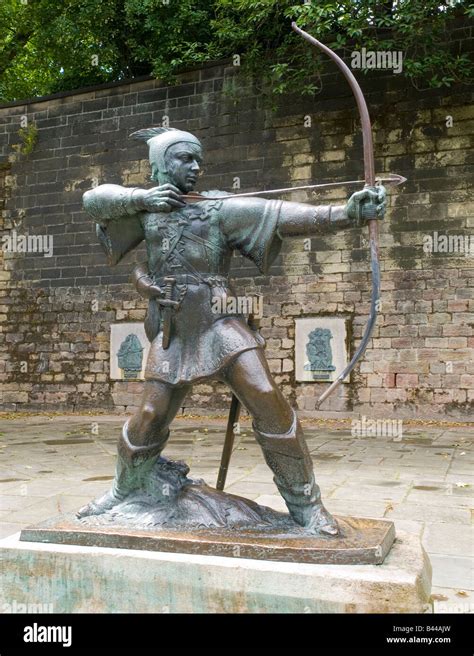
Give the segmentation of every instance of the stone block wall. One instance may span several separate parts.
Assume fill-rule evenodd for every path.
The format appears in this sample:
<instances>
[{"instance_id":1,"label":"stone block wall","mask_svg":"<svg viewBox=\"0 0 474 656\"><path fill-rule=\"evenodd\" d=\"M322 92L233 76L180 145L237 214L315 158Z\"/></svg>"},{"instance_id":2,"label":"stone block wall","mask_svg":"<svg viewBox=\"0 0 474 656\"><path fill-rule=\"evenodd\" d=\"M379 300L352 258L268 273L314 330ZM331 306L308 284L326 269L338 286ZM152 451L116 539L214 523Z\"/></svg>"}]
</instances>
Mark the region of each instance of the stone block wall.
<instances>
[{"instance_id":1,"label":"stone block wall","mask_svg":"<svg viewBox=\"0 0 474 656\"><path fill-rule=\"evenodd\" d=\"M107 266L91 222L81 208L82 193L93 185L109 182L130 185L150 185L146 146L128 139L131 131L164 123L195 132L203 141L207 155L200 188L253 190L363 177L361 134L355 103L345 81L332 68L322 76L322 92L312 101L293 98L270 110L257 87L246 82L238 69L225 62L182 74L179 85L170 88L150 79L0 107L0 176L2 236L30 236L53 237L52 257L42 252L0 250L0 410L65 410L96 409L132 411L139 403L142 384L109 381L109 323L144 319L145 302L137 297L127 278L134 263L145 259L142 245L116 268ZM332 315L350 318L352 352L356 348L368 317L371 285L366 231L355 228L321 238L288 240L269 276L261 276L250 263L236 256L232 267L240 293L262 293L264 301L263 329L270 366L288 399L306 416L339 416L355 412L369 416L473 419L474 396L474 205L472 197L473 90L464 86L438 90L417 90L395 74L377 71L365 76L357 73L373 118L377 172L394 172L409 178L404 186L390 190L387 218L381 228L382 306L373 339L349 385L343 385L318 413L314 404L325 385L294 382L294 318L299 316ZM230 400L224 387L211 382L196 386L186 402L186 412L224 412ZM325 204L344 202L354 187L317 194L296 192L284 198ZM38 129L38 140L31 155L19 155L12 147L22 142L18 131L24 117ZM443 252L443 239L452 236L449 252Z\"/></svg>"}]
</instances>

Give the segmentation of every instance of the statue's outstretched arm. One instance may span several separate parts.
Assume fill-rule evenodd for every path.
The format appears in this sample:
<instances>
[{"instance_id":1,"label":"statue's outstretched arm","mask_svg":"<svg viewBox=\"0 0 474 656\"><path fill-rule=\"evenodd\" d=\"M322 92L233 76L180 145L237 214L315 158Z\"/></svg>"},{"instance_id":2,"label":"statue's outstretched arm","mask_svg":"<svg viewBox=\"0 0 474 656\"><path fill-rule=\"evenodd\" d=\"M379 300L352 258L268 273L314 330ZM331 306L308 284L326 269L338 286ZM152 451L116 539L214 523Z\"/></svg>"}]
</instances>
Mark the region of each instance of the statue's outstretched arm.
<instances>
[{"instance_id":1,"label":"statue's outstretched arm","mask_svg":"<svg viewBox=\"0 0 474 656\"><path fill-rule=\"evenodd\" d=\"M257 265L261 272L266 273L280 251L283 239L287 237L316 236L356 225L366 220L365 211L368 202L375 203L380 193L365 189L352 196L347 205L335 206L317 206L309 204L251 197L246 198L238 197L223 200L219 212L221 219L221 226L229 247L238 250Z\"/></svg>"},{"instance_id":2,"label":"statue's outstretched arm","mask_svg":"<svg viewBox=\"0 0 474 656\"><path fill-rule=\"evenodd\" d=\"M373 208L378 219L384 217L386 202L386 192L383 186L377 187L368 187L352 195L346 205L324 206L315 206L301 203L283 202L281 206L278 222L278 233L280 237L305 236L324 234L350 227L363 225L368 219L374 216Z\"/></svg>"},{"instance_id":3,"label":"statue's outstretched arm","mask_svg":"<svg viewBox=\"0 0 474 656\"><path fill-rule=\"evenodd\" d=\"M308 236L329 233L352 226L353 222L346 212L346 206L342 205L334 206L329 205L317 206L301 203L287 202L283 202L281 206L278 223L278 233L281 238L289 237Z\"/></svg>"}]
</instances>

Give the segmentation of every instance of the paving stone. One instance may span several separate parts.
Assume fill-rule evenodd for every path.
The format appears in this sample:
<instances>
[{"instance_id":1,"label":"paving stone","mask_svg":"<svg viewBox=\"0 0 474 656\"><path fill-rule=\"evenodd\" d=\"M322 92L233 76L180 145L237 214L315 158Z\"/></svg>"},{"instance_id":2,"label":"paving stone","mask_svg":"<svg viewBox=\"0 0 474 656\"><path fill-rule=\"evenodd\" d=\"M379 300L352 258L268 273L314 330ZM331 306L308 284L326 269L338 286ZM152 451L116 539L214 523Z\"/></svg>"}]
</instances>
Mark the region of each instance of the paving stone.
<instances>
[{"instance_id":1,"label":"paving stone","mask_svg":"<svg viewBox=\"0 0 474 656\"><path fill-rule=\"evenodd\" d=\"M45 501L47 497L36 497L24 495L25 496L19 495L10 496L8 495L2 495L0 498L0 510L5 511L18 511L22 509L36 504L41 501Z\"/></svg>"},{"instance_id":2,"label":"paving stone","mask_svg":"<svg viewBox=\"0 0 474 656\"><path fill-rule=\"evenodd\" d=\"M445 479L447 483L451 482L452 483L462 483L470 485L471 490L474 490L474 474L464 474L466 473L460 474L450 472L446 475Z\"/></svg>"},{"instance_id":3,"label":"paving stone","mask_svg":"<svg viewBox=\"0 0 474 656\"><path fill-rule=\"evenodd\" d=\"M406 519L428 523L451 523L455 522L461 525L466 525L471 523L471 517L469 509L465 508L439 508L436 506L425 506L418 504L404 502L399 504L395 503L390 505L393 507L385 513L388 519Z\"/></svg>"},{"instance_id":4,"label":"paving stone","mask_svg":"<svg viewBox=\"0 0 474 656\"><path fill-rule=\"evenodd\" d=\"M264 483L249 481L243 481L226 486L226 491L233 494L245 496L249 494L268 494L270 495L278 492L274 483Z\"/></svg>"},{"instance_id":5,"label":"paving stone","mask_svg":"<svg viewBox=\"0 0 474 656\"><path fill-rule=\"evenodd\" d=\"M16 494L21 496L46 497L56 495L75 488L76 484L74 481L67 481L62 478L42 480L37 478L32 480L22 483L13 490L11 490L10 494Z\"/></svg>"},{"instance_id":6,"label":"paving stone","mask_svg":"<svg viewBox=\"0 0 474 656\"><path fill-rule=\"evenodd\" d=\"M367 485L343 485L336 489L331 498L339 499L344 498L352 499L369 500L401 501L407 496L408 489L405 485L399 488L371 486Z\"/></svg>"},{"instance_id":7,"label":"paving stone","mask_svg":"<svg viewBox=\"0 0 474 656\"><path fill-rule=\"evenodd\" d=\"M287 508L284 501L280 495L263 494L255 498L256 502L264 506L267 506L275 510L283 512L287 512Z\"/></svg>"},{"instance_id":8,"label":"paving stone","mask_svg":"<svg viewBox=\"0 0 474 656\"><path fill-rule=\"evenodd\" d=\"M350 515L363 517L384 518L384 515L386 504L376 501L369 500L362 504L358 501L347 499L341 499L327 498L324 503L328 510L332 513L342 515Z\"/></svg>"},{"instance_id":9,"label":"paving stone","mask_svg":"<svg viewBox=\"0 0 474 656\"><path fill-rule=\"evenodd\" d=\"M50 517L66 512L71 512L77 510L91 500L89 496L58 495L58 496L48 498L24 508L24 510L17 511L5 517L5 522L17 521L26 525L34 522L46 520Z\"/></svg>"},{"instance_id":10,"label":"paving stone","mask_svg":"<svg viewBox=\"0 0 474 656\"><path fill-rule=\"evenodd\" d=\"M103 494L112 486L113 475L112 477L105 481L93 481L80 483L67 490L62 491L63 495L82 496L90 499Z\"/></svg>"},{"instance_id":11,"label":"paving stone","mask_svg":"<svg viewBox=\"0 0 474 656\"><path fill-rule=\"evenodd\" d=\"M425 527L424 523L419 521L406 520L400 519L396 519L392 521L394 521L397 532L402 531L416 535L421 538L423 534Z\"/></svg>"},{"instance_id":12,"label":"paving stone","mask_svg":"<svg viewBox=\"0 0 474 656\"><path fill-rule=\"evenodd\" d=\"M433 570L433 585L444 587L455 587L459 589L474 591L474 577L473 562L472 558L455 556L442 554L430 554L430 558Z\"/></svg>"},{"instance_id":13,"label":"paving stone","mask_svg":"<svg viewBox=\"0 0 474 656\"><path fill-rule=\"evenodd\" d=\"M472 507L473 503L472 498L463 496L449 492L449 490L442 492L424 492L420 490L416 490L412 489L406 498L407 502L418 503L421 505L434 505L439 508L444 507L463 507L467 508Z\"/></svg>"},{"instance_id":14,"label":"paving stone","mask_svg":"<svg viewBox=\"0 0 474 656\"><path fill-rule=\"evenodd\" d=\"M8 537L21 531L24 526L24 523L10 523L12 522L7 523L2 521L0 524L0 538Z\"/></svg>"},{"instance_id":15,"label":"paving stone","mask_svg":"<svg viewBox=\"0 0 474 656\"><path fill-rule=\"evenodd\" d=\"M474 592L447 587L433 586L431 595L433 602L433 609L434 613L439 613L443 614L450 613L462 614L469 613L474 613ZM459 591L466 594L459 595Z\"/></svg>"},{"instance_id":16,"label":"paving stone","mask_svg":"<svg viewBox=\"0 0 474 656\"><path fill-rule=\"evenodd\" d=\"M435 523L427 526L423 539L423 543L428 553L447 554L451 554L457 556L474 555L474 529L469 526L461 526L451 523Z\"/></svg>"},{"instance_id":17,"label":"paving stone","mask_svg":"<svg viewBox=\"0 0 474 656\"><path fill-rule=\"evenodd\" d=\"M460 466L451 466L449 470L450 473L453 474L460 476L467 475L471 475L473 470L473 466L467 463L466 464L465 466L458 465Z\"/></svg>"}]
</instances>

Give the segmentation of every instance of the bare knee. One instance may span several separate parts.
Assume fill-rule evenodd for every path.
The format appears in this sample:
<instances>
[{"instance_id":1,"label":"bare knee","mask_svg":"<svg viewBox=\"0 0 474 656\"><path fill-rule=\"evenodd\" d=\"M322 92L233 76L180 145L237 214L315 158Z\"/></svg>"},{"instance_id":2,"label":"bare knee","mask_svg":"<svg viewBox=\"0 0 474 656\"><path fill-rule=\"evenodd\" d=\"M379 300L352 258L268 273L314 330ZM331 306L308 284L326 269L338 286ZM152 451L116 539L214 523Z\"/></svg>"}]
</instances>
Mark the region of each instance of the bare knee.
<instances>
[{"instance_id":1,"label":"bare knee","mask_svg":"<svg viewBox=\"0 0 474 656\"><path fill-rule=\"evenodd\" d=\"M155 405L149 401L145 401L139 410L130 421L130 428L137 437L141 438L140 441L152 436L157 437L161 433L167 429L166 420Z\"/></svg>"},{"instance_id":2,"label":"bare knee","mask_svg":"<svg viewBox=\"0 0 474 656\"><path fill-rule=\"evenodd\" d=\"M263 355L259 350L250 350L241 354L229 371L225 379L230 385L252 416L256 428L261 431L276 434L286 433L292 427L294 413L273 379Z\"/></svg>"},{"instance_id":3,"label":"bare knee","mask_svg":"<svg viewBox=\"0 0 474 656\"><path fill-rule=\"evenodd\" d=\"M151 402L147 402L142 405L140 416L141 414L141 422L145 425L150 425L155 423L158 419L158 410Z\"/></svg>"},{"instance_id":4,"label":"bare knee","mask_svg":"<svg viewBox=\"0 0 474 656\"><path fill-rule=\"evenodd\" d=\"M261 391L256 395L255 402L249 410L252 415L255 428L260 431L275 434L281 434L285 433L291 428L294 417L293 411L278 389L270 389Z\"/></svg>"}]
</instances>

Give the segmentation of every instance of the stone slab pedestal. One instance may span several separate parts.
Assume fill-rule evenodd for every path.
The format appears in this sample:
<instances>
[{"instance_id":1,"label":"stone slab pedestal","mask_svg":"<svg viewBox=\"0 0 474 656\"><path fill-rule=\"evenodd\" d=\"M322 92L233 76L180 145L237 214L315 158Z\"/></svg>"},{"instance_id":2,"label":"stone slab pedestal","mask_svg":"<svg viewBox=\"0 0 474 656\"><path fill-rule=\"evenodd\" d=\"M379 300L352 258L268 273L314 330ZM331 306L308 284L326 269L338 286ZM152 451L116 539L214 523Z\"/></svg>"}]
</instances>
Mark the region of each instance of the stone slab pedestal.
<instances>
[{"instance_id":1,"label":"stone slab pedestal","mask_svg":"<svg viewBox=\"0 0 474 656\"><path fill-rule=\"evenodd\" d=\"M392 522L370 518L336 517L341 533L338 538L310 535L290 520L287 515L278 514L285 527L267 527L256 530L235 527L223 528L185 528L135 529L118 525L110 525L78 520L72 515L63 514L38 525L22 529L20 536L20 541L139 550L213 556L227 556L251 559L320 564L382 564L395 539L395 528Z\"/></svg>"},{"instance_id":2,"label":"stone slab pedestal","mask_svg":"<svg viewBox=\"0 0 474 656\"><path fill-rule=\"evenodd\" d=\"M397 613L430 611L431 566L418 538L410 534L400 533L382 565L329 565L258 560L230 557L195 555L109 548L20 542L19 534L0 540L0 584L4 604L46 604L55 613L95 612L100 613L179 613Z\"/></svg>"}]
</instances>

